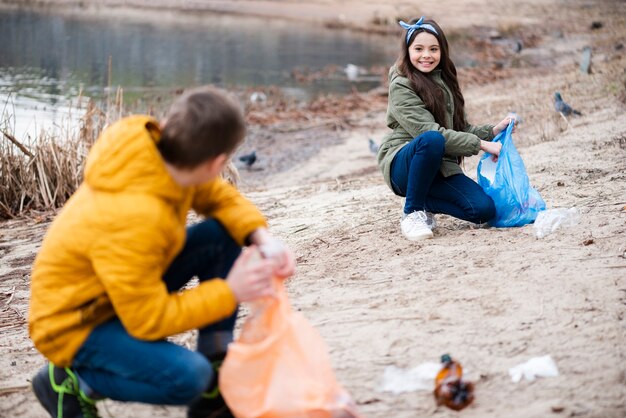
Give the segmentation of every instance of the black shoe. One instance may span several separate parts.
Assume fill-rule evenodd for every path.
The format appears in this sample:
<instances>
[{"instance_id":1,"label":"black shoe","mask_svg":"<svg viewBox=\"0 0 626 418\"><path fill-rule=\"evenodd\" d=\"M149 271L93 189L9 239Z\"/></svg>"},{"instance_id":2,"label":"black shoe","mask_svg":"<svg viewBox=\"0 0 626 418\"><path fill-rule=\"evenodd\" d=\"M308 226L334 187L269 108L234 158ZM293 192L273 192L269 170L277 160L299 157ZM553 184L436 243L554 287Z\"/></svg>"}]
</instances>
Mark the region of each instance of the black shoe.
<instances>
[{"instance_id":1,"label":"black shoe","mask_svg":"<svg viewBox=\"0 0 626 418\"><path fill-rule=\"evenodd\" d=\"M203 393L200 398L192 402L188 407L187 418L234 418L234 417L224 400L219 390L218 383L218 373L225 354L219 354L221 355L212 356L211 363L215 372L214 378L209 387L208 391Z\"/></svg>"},{"instance_id":2,"label":"black shoe","mask_svg":"<svg viewBox=\"0 0 626 418\"><path fill-rule=\"evenodd\" d=\"M77 376L68 368L62 369L50 364L38 372L33 379L32 383L32 387L35 394L40 403L53 418L100 418L94 401L80 391Z\"/></svg>"},{"instance_id":3,"label":"black shoe","mask_svg":"<svg viewBox=\"0 0 626 418\"><path fill-rule=\"evenodd\" d=\"M202 397L190 404L187 413L187 418L234 418L234 417L218 390L217 386L212 393L203 393Z\"/></svg>"}]
</instances>

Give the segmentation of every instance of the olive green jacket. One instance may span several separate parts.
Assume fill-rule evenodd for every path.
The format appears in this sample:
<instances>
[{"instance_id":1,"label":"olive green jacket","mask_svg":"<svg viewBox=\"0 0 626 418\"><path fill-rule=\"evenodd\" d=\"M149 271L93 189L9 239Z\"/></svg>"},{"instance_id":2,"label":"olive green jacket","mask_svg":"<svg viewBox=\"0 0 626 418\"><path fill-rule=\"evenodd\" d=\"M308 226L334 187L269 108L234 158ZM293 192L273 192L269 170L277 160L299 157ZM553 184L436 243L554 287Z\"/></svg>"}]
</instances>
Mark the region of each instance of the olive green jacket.
<instances>
[{"instance_id":1,"label":"olive green jacket","mask_svg":"<svg viewBox=\"0 0 626 418\"><path fill-rule=\"evenodd\" d=\"M464 157L478 154L480 147L480 140L493 140L493 125L473 126L468 124L463 131L457 131L440 126L435 120L433 115L427 110L423 101L414 91L409 80L398 73L394 65L389 72L389 90L387 116L387 126L393 130L388 134L383 139L377 155L378 164L383 173L385 181L391 189L390 173L392 161L397 152L405 145L420 135L428 131L438 131L445 137L445 148L440 170L442 175L446 177L463 172L457 161L457 157ZM440 70L435 70L430 74L438 86L443 90L446 102L446 126L453 126L454 103L452 93L442 79Z\"/></svg>"}]
</instances>

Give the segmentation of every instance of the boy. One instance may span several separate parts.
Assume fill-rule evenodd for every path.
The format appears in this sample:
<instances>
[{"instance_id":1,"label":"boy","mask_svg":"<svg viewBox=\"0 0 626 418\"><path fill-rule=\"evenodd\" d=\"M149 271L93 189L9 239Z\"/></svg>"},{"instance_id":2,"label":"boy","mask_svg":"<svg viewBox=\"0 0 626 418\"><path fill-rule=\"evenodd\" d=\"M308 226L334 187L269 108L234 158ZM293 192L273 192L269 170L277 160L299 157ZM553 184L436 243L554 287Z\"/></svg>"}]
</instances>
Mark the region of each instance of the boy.
<instances>
[{"instance_id":1,"label":"boy","mask_svg":"<svg viewBox=\"0 0 626 418\"><path fill-rule=\"evenodd\" d=\"M33 267L29 324L30 335L36 347L51 362L33 377L33 390L44 408L54 417L72 418L98 416L94 400L104 398L156 404L189 405L188 418L232 417L219 394L216 370L232 340L238 302L244 302L271 295L271 276L288 277L294 273L294 255L267 231L264 216L219 175L245 134L244 120L238 105L213 88L203 87L188 92L174 102L162 126L148 116L133 116L121 120L105 130L91 150L86 164L84 181L49 228ZM167 341L165 337L199 328L197 353ZM189 208L206 217L204 221L185 229ZM272 246L274 257L258 261L259 247ZM179 291L194 275L201 281L196 287ZM251 246L241 254L242 245Z\"/></svg>"}]
</instances>

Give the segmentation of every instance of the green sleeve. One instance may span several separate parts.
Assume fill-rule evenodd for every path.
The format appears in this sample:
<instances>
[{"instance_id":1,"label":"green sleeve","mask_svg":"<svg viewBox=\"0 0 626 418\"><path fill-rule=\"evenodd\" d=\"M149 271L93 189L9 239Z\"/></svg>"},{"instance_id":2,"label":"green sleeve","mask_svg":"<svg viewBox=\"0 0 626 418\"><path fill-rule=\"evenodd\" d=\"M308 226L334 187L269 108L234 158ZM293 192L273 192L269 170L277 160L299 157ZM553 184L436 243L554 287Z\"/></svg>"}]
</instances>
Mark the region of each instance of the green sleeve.
<instances>
[{"instance_id":1,"label":"green sleeve","mask_svg":"<svg viewBox=\"0 0 626 418\"><path fill-rule=\"evenodd\" d=\"M473 134L482 139L487 141L491 141L494 137L493 132L494 125L484 125L478 126L467 124L465 131Z\"/></svg>"}]
</instances>

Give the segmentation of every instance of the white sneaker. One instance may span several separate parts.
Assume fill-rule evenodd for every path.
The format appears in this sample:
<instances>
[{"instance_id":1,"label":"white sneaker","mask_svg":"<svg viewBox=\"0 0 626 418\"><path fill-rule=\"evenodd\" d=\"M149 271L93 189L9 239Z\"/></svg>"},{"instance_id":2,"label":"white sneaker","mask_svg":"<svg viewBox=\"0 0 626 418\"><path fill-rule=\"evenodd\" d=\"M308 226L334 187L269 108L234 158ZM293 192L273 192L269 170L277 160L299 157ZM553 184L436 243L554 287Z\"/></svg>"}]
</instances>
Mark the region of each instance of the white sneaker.
<instances>
[{"instance_id":1,"label":"white sneaker","mask_svg":"<svg viewBox=\"0 0 626 418\"><path fill-rule=\"evenodd\" d=\"M403 233L407 239L414 241L432 238L433 236L431 229L427 223L427 214L423 211L416 211L405 216L404 217L401 222L401 228Z\"/></svg>"},{"instance_id":2,"label":"white sneaker","mask_svg":"<svg viewBox=\"0 0 626 418\"><path fill-rule=\"evenodd\" d=\"M435 216L435 214L427 211L425 212L427 217L426 222L429 226L432 232L437 226L437 222ZM406 198L402 198L401 201L401 208L404 209L406 200ZM403 220L407 215L403 212L402 219Z\"/></svg>"},{"instance_id":3,"label":"white sneaker","mask_svg":"<svg viewBox=\"0 0 626 418\"><path fill-rule=\"evenodd\" d=\"M430 212L425 212L426 214L426 223L430 228L432 232L437 226L436 217L435 219L435 214L434 214Z\"/></svg>"}]
</instances>

